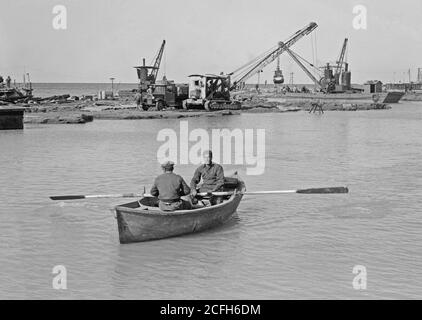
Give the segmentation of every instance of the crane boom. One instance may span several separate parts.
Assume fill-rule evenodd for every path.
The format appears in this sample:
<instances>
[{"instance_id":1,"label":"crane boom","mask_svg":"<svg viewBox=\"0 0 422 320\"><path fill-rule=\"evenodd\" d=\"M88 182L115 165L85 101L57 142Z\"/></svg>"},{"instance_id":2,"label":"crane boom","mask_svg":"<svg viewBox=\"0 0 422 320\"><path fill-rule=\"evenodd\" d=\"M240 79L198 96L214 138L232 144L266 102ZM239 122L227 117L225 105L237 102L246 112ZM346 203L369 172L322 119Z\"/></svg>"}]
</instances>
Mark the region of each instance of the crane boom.
<instances>
[{"instance_id":1,"label":"crane boom","mask_svg":"<svg viewBox=\"0 0 422 320\"><path fill-rule=\"evenodd\" d=\"M246 81L248 79L256 73L259 72L266 66L272 62L285 51L303 37L309 34L319 26L315 22L311 22L311 23L291 36L286 42L280 42L277 48L266 55L256 63L255 63L251 69L247 71L247 72L234 82L230 89L231 90L235 89L238 83ZM233 72L229 75L231 75L235 72Z\"/></svg>"},{"instance_id":2,"label":"crane boom","mask_svg":"<svg viewBox=\"0 0 422 320\"><path fill-rule=\"evenodd\" d=\"M301 68L309 77L315 84L318 88L321 88L321 86L320 82L302 63L297 57L295 53L290 50L289 48L285 47L286 52L291 56L291 57Z\"/></svg>"},{"instance_id":3,"label":"crane boom","mask_svg":"<svg viewBox=\"0 0 422 320\"><path fill-rule=\"evenodd\" d=\"M339 60L337 62L336 72L334 73L339 74L341 72L342 64L343 66L346 51L348 40L348 38L345 38L342 49L340 55Z\"/></svg>"},{"instance_id":4,"label":"crane boom","mask_svg":"<svg viewBox=\"0 0 422 320\"><path fill-rule=\"evenodd\" d=\"M165 45L166 41L164 39L157 55L155 62L150 75L152 83L155 83L158 73L164 50Z\"/></svg>"}]
</instances>

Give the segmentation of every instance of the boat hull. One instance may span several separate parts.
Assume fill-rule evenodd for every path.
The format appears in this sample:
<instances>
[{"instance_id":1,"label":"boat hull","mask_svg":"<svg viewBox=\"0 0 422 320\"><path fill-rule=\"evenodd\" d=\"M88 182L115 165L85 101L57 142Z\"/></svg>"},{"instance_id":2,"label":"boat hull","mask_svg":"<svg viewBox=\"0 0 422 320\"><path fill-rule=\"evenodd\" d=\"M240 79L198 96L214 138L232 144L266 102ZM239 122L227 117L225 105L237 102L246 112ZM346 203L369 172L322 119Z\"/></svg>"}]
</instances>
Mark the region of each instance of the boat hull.
<instances>
[{"instance_id":1,"label":"boat hull","mask_svg":"<svg viewBox=\"0 0 422 320\"><path fill-rule=\"evenodd\" d=\"M245 188L242 181L240 188L225 202L213 206L196 209L167 212L160 211L158 208L147 208L141 205L143 198L139 201L132 202L115 207L119 235L119 239L122 244L155 240L183 235L202 231L219 226L230 220L237 209L239 204L242 199Z\"/></svg>"}]
</instances>

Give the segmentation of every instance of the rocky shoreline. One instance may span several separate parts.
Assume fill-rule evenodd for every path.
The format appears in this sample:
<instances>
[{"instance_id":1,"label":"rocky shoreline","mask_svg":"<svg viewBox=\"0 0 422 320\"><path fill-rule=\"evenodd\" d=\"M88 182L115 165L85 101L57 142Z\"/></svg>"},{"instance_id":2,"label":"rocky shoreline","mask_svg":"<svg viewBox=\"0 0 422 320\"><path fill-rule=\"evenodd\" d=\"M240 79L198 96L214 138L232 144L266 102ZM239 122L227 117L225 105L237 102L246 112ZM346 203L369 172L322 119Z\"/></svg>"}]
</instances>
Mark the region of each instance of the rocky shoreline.
<instances>
[{"instance_id":1,"label":"rocky shoreline","mask_svg":"<svg viewBox=\"0 0 422 320\"><path fill-rule=\"evenodd\" d=\"M403 97L401 100L406 101L422 101L422 92L407 92Z\"/></svg>"},{"instance_id":2,"label":"rocky shoreline","mask_svg":"<svg viewBox=\"0 0 422 320\"><path fill-rule=\"evenodd\" d=\"M258 95L254 94L244 95L237 94L235 97L242 103L242 109L237 111L229 110L209 112L200 110L187 110L170 108L162 111L151 109L147 111L139 110L131 99L99 100L100 101L68 99L68 97L61 99L57 98L53 100L34 101L30 103L13 104L25 108L25 112L24 123L37 124L81 124L93 121L95 119L121 120L146 119L176 119L194 117L217 117L233 115L238 115L242 113L282 113L289 112L308 111L315 106L315 102L307 100L296 99L292 100L272 97L267 95ZM324 111L358 111L369 110L390 109L391 107L386 104L363 102L352 103L345 101L317 101Z\"/></svg>"}]
</instances>

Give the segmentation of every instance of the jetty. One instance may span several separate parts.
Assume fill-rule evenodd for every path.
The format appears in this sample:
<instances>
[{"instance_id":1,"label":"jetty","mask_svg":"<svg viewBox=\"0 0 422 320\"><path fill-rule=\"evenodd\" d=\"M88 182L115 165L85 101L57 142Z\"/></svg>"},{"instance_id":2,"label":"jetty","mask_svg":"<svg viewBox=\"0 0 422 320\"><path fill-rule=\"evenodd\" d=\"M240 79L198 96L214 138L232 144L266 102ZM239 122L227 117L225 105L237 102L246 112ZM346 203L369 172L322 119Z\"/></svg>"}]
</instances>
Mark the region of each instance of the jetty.
<instances>
[{"instance_id":1,"label":"jetty","mask_svg":"<svg viewBox=\"0 0 422 320\"><path fill-rule=\"evenodd\" d=\"M23 121L25 108L12 106L13 107L7 106L0 106L0 130L10 130L23 129L24 125Z\"/></svg>"}]
</instances>

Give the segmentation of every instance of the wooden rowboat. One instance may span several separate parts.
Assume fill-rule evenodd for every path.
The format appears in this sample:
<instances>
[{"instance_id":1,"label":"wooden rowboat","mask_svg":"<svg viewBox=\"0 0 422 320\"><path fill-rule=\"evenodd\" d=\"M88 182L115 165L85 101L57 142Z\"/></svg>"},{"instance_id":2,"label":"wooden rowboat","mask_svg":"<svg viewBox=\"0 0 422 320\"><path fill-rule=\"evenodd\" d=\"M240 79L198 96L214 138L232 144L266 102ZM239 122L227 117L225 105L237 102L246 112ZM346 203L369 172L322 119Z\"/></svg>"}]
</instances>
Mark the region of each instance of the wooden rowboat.
<instances>
[{"instance_id":1,"label":"wooden rowboat","mask_svg":"<svg viewBox=\"0 0 422 320\"><path fill-rule=\"evenodd\" d=\"M171 237L198 232L219 226L229 220L236 211L246 189L243 181L236 176L237 182L229 188L225 187L224 191L233 191L232 195L222 203L207 207L197 209L166 212L160 210L154 205L158 200L154 197L144 197L137 201L121 205L115 207L120 243L124 244L127 243L138 242L161 239Z\"/></svg>"}]
</instances>

